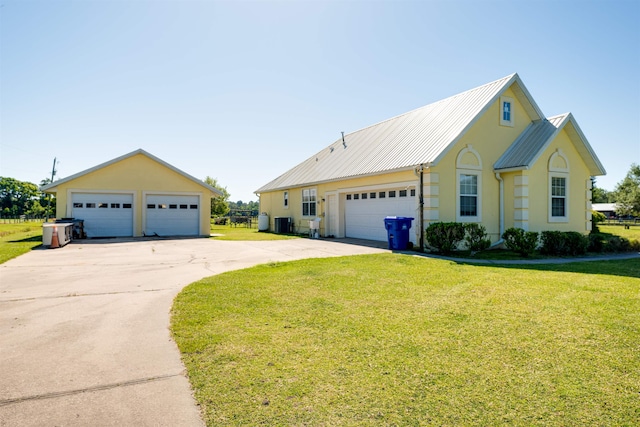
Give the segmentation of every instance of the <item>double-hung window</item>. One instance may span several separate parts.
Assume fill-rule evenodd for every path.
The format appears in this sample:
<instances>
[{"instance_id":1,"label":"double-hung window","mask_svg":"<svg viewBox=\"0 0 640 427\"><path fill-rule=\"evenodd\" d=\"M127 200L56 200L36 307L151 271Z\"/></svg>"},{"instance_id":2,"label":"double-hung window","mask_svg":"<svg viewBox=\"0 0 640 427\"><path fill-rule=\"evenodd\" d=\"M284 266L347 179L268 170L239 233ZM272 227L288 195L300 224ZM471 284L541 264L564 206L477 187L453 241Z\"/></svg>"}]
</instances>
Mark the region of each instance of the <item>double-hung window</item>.
<instances>
[{"instance_id":1,"label":"double-hung window","mask_svg":"<svg viewBox=\"0 0 640 427\"><path fill-rule=\"evenodd\" d=\"M551 177L551 216L556 218L559 217L566 217L566 178L562 177Z\"/></svg>"},{"instance_id":2,"label":"double-hung window","mask_svg":"<svg viewBox=\"0 0 640 427\"><path fill-rule=\"evenodd\" d=\"M304 189L302 196L302 212L303 216L316 216L317 196L317 189Z\"/></svg>"},{"instance_id":3,"label":"double-hung window","mask_svg":"<svg viewBox=\"0 0 640 427\"><path fill-rule=\"evenodd\" d=\"M478 217L478 175L460 174L459 181L459 217Z\"/></svg>"},{"instance_id":4,"label":"double-hung window","mask_svg":"<svg viewBox=\"0 0 640 427\"><path fill-rule=\"evenodd\" d=\"M509 97L504 96L500 98L500 126L507 126L514 127L514 113L513 109L514 103L513 99Z\"/></svg>"}]
</instances>

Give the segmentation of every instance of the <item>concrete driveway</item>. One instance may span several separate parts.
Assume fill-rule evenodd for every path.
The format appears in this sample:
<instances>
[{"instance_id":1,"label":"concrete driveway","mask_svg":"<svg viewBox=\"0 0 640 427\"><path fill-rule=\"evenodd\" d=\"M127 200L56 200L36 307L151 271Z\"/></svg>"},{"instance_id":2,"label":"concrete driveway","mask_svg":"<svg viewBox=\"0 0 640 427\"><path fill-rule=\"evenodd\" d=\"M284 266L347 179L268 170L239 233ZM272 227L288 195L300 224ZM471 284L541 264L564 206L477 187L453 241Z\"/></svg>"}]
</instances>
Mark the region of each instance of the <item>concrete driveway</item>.
<instances>
[{"instance_id":1,"label":"concrete driveway","mask_svg":"<svg viewBox=\"0 0 640 427\"><path fill-rule=\"evenodd\" d=\"M382 249L334 241L302 239L259 242L231 242L206 239L178 239L174 240L116 240L76 242L56 250L35 250L0 266L0 426L198 426L203 424L193 397L178 350L169 333L169 313L173 299L185 285L205 277L266 262L384 252Z\"/></svg>"}]
</instances>

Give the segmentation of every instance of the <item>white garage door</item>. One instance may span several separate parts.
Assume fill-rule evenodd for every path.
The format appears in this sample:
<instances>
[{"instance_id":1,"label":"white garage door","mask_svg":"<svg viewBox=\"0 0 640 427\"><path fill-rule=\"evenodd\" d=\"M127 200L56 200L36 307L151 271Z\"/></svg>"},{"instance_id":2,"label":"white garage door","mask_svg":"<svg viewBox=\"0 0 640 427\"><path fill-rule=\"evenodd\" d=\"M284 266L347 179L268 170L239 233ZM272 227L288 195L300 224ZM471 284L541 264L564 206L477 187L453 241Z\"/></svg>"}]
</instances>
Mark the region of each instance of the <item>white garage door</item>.
<instances>
[{"instance_id":1,"label":"white garage door","mask_svg":"<svg viewBox=\"0 0 640 427\"><path fill-rule=\"evenodd\" d=\"M88 238L103 237L124 237L133 235L133 194L125 194L99 193L95 194L85 193L72 193L72 216L77 219L84 219L84 229Z\"/></svg>"},{"instance_id":2,"label":"white garage door","mask_svg":"<svg viewBox=\"0 0 640 427\"><path fill-rule=\"evenodd\" d=\"M199 220L200 216L199 197L195 196L165 195L148 195L146 199L146 220L145 235L173 236L182 236L199 235Z\"/></svg>"},{"instance_id":3,"label":"white garage door","mask_svg":"<svg viewBox=\"0 0 640 427\"><path fill-rule=\"evenodd\" d=\"M384 224L384 217L391 216L416 217L417 202L414 189L390 189L353 193L347 193L345 207L345 237L357 238L380 241L387 241L387 231ZM416 243L415 231L416 223L414 219L409 234L410 241Z\"/></svg>"}]
</instances>

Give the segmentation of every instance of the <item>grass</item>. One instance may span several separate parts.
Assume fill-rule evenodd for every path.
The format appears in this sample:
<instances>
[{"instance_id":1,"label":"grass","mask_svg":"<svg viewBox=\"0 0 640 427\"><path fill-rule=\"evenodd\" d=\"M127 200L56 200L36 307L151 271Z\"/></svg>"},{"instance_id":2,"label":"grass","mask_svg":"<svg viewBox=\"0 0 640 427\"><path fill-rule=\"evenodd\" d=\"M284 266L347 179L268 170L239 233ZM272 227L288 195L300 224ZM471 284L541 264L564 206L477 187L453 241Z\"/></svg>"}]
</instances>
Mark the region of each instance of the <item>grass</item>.
<instances>
[{"instance_id":1,"label":"grass","mask_svg":"<svg viewBox=\"0 0 640 427\"><path fill-rule=\"evenodd\" d=\"M601 233L604 233L614 235L625 238L629 240L636 240L640 241L640 226L630 226L629 229L625 229L623 225L599 225L599 229Z\"/></svg>"},{"instance_id":2,"label":"grass","mask_svg":"<svg viewBox=\"0 0 640 427\"><path fill-rule=\"evenodd\" d=\"M362 256L275 263L211 277L187 286L174 302L171 327L207 425L327 425L356 426L403 425L513 425L518 426L637 425L640 421L640 265L636 260L519 267L474 266L407 255L382 254Z\"/></svg>"},{"instance_id":3,"label":"grass","mask_svg":"<svg viewBox=\"0 0 640 427\"><path fill-rule=\"evenodd\" d=\"M0 264L25 253L26 253L42 244L42 222L23 222L19 223L4 223L0 224Z\"/></svg>"},{"instance_id":4,"label":"grass","mask_svg":"<svg viewBox=\"0 0 640 427\"><path fill-rule=\"evenodd\" d=\"M269 232L260 232L255 228L247 227L243 225L236 226L228 225L219 225L211 224L211 233L217 235L211 238L218 240L252 241L273 240L281 240L298 238L298 236L290 235L277 234Z\"/></svg>"}]
</instances>

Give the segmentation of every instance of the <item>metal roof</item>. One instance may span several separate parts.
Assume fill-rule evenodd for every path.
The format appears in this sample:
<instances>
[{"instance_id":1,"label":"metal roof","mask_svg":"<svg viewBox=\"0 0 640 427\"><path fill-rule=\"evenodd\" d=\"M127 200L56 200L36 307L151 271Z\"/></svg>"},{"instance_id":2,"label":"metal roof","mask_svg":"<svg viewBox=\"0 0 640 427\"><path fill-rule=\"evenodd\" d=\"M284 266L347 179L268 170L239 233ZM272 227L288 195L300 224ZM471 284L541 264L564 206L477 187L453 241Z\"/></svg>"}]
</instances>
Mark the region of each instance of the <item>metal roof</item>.
<instances>
[{"instance_id":1,"label":"metal roof","mask_svg":"<svg viewBox=\"0 0 640 427\"><path fill-rule=\"evenodd\" d=\"M257 190L256 193L338 180L352 177L363 176L411 168L421 164L436 164L448 150L475 122L509 87L513 87L515 95L530 115L535 119L542 119L544 116L529 94L518 75L514 73L501 79L439 101L348 134L344 134L344 145L341 138L337 140L327 147Z\"/></svg>"},{"instance_id":2,"label":"metal roof","mask_svg":"<svg viewBox=\"0 0 640 427\"><path fill-rule=\"evenodd\" d=\"M566 113L545 119L534 121L523 132L496 162L493 169L500 171L509 170L528 169L534 164L543 152L561 130L565 129L581 157L589 169L591 176L604 175L606 171L593 151L586 138L580 129L571 113Z\"/></svg>"}]
</instances>

